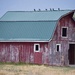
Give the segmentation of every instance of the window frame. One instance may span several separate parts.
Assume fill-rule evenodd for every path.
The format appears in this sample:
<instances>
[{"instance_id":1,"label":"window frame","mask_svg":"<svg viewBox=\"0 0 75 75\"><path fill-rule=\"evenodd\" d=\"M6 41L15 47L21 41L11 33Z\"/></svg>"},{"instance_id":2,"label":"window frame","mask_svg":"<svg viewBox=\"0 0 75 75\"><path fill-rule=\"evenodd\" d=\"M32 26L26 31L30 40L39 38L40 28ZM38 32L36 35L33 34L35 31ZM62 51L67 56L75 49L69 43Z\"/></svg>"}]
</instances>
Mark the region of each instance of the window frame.
<instances>
[{"instance_id":1,"label":"window frame","mask_svg":"<svg viewBox=\"0 0 75 75\"><path fill-rule=\"evenodd\" d=\"M34 44L34 52L40 52L40 44ZM38 50L36 50L36 45L38 45Z\"/></svg>"},{"instance_id":2,"label":"window frame","mask_svg":"<svg viewBox=\"0 0 75 75\"><path fill-rule=\"evenodd\" d=\"M61 44L56 44L56 52L61 52ZM57 46L59 46L59 51L57 51Z\"/></svg>"},{"instance_id":3,"label":"window frame","mask_svg":"<svg viewBox=\"0 0 75 75\"><path fill-rule=\"evenodd\" d=\"M63 38L67 38L68 36L68 27L62 27L61 29L61 37ZM67 29L66 36L64 36L62 35L63 33L63 28L66 28Z\"/></svg>"}]
</instances>

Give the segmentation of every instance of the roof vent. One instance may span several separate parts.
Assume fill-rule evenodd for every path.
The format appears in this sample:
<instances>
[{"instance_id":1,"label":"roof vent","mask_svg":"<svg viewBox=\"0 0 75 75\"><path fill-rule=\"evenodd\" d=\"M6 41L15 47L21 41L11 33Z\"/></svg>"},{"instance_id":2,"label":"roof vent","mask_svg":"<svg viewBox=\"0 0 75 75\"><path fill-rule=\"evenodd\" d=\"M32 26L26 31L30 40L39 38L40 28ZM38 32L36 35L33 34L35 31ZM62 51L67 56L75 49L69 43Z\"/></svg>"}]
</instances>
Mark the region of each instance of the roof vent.
<instances>
[{"instance_id":1,"label":"roof vent","mask_svg":"<svg viewBox=\"0 0 75 75\"><path fill-rule=\"evenodd\" d=\"M60 8L57 9L60 11Z\"/></svg>"},{"instance_id":2,"label":"roof vent","mask_svg":"<svg viewBox=\"0 0 75 75\"><path fill-rule=\"evenodd\" d=\"M48 10L46 9L45 9L46 11Z\"/></svg>"},{"instance_id":3,"label":"roof vent","mask_svg":"<svg viewBox=\"0 0 75 75\"><path fill-rule=\"evenodd\" d=\"M50 12L52 10L50 7Z\"/></svg>"},{"instance_id":4,"label":"roof vent","mask_svg":"<svg viewBox=\"0 0 75 75\"><path fill-rule=\"evenodd\" d=\"M36 11L35 8L34 11Z\"/></svg>"},{"instance_id":5,"label":"roof vent","mask_svg":"<svg viewBox=\"0 0 75 75\"><path fill-rule=\"evenodd\" d=\"M54 7L53 10L54 12Z\"/></svg>"},{"instance_id":6,"label":"roof vent","mask_svg":"<svg viewBox=\"0 0 75 75\"><path fill-rule=\"evenodd\" d=\"M41 9L38 10L41 11Z\"/></svg>"}]
</instances>

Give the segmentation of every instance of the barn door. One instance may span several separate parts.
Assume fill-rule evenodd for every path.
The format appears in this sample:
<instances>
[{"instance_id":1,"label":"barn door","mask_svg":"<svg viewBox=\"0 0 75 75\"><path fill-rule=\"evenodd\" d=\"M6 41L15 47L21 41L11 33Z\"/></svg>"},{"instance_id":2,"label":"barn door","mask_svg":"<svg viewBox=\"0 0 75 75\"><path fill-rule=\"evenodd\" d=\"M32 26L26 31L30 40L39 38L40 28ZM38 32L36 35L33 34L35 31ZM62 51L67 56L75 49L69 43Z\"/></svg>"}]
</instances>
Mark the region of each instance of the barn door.
<instances>
[{"instance_id":1,"label":"barn door","mask_svg":"<svg viewBox=\"0 0 75 75\"><path fill-rule=\"evenodd\" d=\"M34 63L38 64L42 64L42 53L40 51L40 44L34 44Z\"/></svg>"},{"instance_id":2,"label":"barn door","mask_svg":"<svg viewBox=\"0 0 75 75\"><path fill-rule=\"evenodd\" d=\"M71 65L75 65L75 44L69 44L69 53L68 51L69 63Z\"/></svg>"},{"instance_id":3,"label":"barn door","mask_svg":"<svg viewBox=\"0 0 75 75\"><path fill-rule=\"evenodd\" d=\"M42 64L42 53L38 52L35 52L34 55L34 63L37 64Z\"/></svg>"}]
</instances>

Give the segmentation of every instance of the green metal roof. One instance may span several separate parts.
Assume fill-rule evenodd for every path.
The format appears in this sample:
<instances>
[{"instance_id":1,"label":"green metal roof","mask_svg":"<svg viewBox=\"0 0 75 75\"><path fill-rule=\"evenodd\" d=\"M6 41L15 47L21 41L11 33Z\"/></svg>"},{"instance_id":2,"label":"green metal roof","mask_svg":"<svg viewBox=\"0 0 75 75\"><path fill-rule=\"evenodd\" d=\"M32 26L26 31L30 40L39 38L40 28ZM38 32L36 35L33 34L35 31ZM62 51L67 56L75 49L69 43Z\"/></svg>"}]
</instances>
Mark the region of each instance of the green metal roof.
<instances>
[{"instance_id":1,"label":"green metal roof","mask_svg":"<svg viewBox=\"0 0 75 75\"><path fill-rule=\"evenodd\" d=\"M36 21L49 20L57 20L63 15L71 11L69 10L58 10L60 11L56 10L58 11L27 11L29 12L25 11L9 11L3 16L2 17L0 20L3 21Z\"/></svg>"},{"instance_id":2,"label":"green metal roof","mask_svg":"<svg viewBox=\"0 0 75 75\"><path fill-rule=\"evenodd\" d=\"M8 22L3 22L5 21L1 22L0 20L0 41L5 40L5 41L12 40L23 40L28 41L26 40L31 41L36 41L34 40L39 41L48 41L50 38L51 40L52 34L53 33L56 26L56 22L54 21L35 21L37 22L31 21L24 21L10 22L12 21Z\"/></svg>"},{"instance_id":3,"label":"green metal roof","mask_svg":"<svg viewBox=\"0 0 75 75\"><path fill-rule=\"evenodd\" d=\"M21 41L49 41L52 37L53 32L54 34L54 30L56 26L56 22L59 18L65 14L69 13L70 11L68 10L64 10L66 11L29 11L31 12L27 11L29 12L21 11L9 11L0 18L0 41L14 41L12 40Z\"/></svg>"}]
</instances>

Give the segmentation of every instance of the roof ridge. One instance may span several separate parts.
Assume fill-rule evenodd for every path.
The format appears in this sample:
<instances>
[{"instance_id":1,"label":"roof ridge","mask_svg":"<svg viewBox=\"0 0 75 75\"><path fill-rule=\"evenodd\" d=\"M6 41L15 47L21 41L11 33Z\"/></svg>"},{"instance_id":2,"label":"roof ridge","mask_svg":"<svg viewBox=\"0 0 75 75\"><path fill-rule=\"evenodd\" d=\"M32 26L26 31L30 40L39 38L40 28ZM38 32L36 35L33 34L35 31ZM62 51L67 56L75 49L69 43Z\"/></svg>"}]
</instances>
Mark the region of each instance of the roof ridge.
<instances>
[{"instance_id":1,"label":"roof ridge","mask_svg":"<svg viewBox=\"0 0 75 75\"><path fill-rule=\"evenodd\" d=\"M40 10L32 11L8 11L5 13L10 12L47 12L58 11L73 11L71 10L68 9L64 10L42 10L38 11Z\"/></svg>"},{"instance_id":2,"label":"roof ridge","mask_svg":"<svg viewBox=\"0 0 75 75\"><path fill-rule=\"evenodd\" d=\"M50 20L58 20L62 15L72 11L67 10L52 10L50 11L50 10L45 10L45 11L9 11L5 13L0 19L0 21L41 21L42 20L42 21L45 21L46 20L46 21L49 20L50 21ZM54 15L55 15L55 16ZM54 17L53 17L54 16Z\"/></svg>"},{"instance_id":3,"label":"roof ridge","mask_svg":"<svg viewBox=\"0 0 75 75\"><path fill-rule=\"evenodd\" d=\"M41 20L35 21L36 20L32 21L0 21L1 22L55 22L59 20Z\"/></svg>"}]
</instances>

